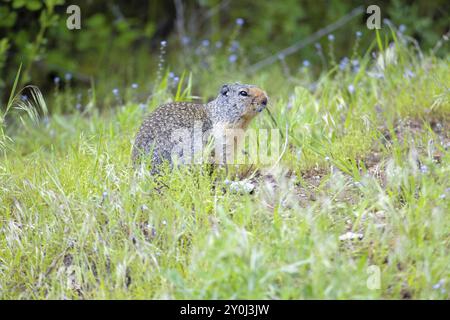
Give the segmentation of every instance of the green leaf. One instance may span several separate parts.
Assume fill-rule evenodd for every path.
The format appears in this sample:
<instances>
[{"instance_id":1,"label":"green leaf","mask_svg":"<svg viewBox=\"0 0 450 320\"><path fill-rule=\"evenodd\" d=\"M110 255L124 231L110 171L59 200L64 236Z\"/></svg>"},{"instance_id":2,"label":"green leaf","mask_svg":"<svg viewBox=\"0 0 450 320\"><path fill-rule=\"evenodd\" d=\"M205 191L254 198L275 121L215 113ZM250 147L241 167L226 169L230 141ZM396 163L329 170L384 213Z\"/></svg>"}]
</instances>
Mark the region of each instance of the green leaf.
<instances>
[{"instance_id":1,"label":"green leaf","mask_svg":"<svg viewBox=\"0 0 450 320\"><path fill-rule=\"evenodd\" d=\"M2 19L0 19L0 26L2 27L11 28L15 24L17 16L17 13L13 11L9 11L8 7L0 7L0 17L1 15Z\"/></svg>"},{"instance_id":2,"label":"green leaf","mask_svg":"<svg viewBox=\"0 0 450 320\"><path fill-rule=\"evenodd\" d=\"M31 11L36 11L41 9L42 7L42 3L40 1L34 0L28 0L26 4L26 8Z\"/></svg>"},{"instance_id":3,"label":"green leaf","mask_svg":"<svg viewBox=\"0 0 450 320\"><path fill-rule=\"evenodd\" d=\"M14 0L12 4L12 5L14 9L18 9L26 5L26 0Z\"/></svg>"}]
</instances>

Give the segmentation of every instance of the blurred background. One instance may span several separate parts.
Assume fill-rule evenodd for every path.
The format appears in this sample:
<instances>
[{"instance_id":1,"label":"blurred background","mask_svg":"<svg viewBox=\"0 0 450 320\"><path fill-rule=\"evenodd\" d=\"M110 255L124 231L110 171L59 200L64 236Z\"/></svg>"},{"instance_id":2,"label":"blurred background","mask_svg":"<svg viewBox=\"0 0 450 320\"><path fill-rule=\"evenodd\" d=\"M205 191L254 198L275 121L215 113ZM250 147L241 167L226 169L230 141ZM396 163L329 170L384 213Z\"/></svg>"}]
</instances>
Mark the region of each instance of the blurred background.
<instances>
[{"instance_id":1,"label":"blurred background","mask_svg":"<svg viewBox=\"0 0 450 320\"><path fill-rule=\"evenodd\" d=\"M218 86L222 81L250 80L252 75L266 68L277 70L282 76L309 67L309 75L320 74L333 62L337 65L356 54L365 54L374 40L374 32L366 27L366 7L371 4L380 5L383 22L406 36L415 38L423 51L430 50L449 29L449 0L419 1L346 1L304 0L264 1L242 0L145 1L129 0L124 1L0 0L0 99L4 102L8 99L18 68L22 64L20 86L35 84L47 95L56 90L95 90L99 109L110 105L119 92L130 91L137 100L143 100L150 94L155 83L164 79L171 82L174 91L183 74L192 76L193 93L204 94L203 83ZM69 30L66 26L67 6L77 4L81 10L81 30ZM329 32L315 33L337 22L341 25ZM285 55L282 50L296 44L291 55ZM442 49L437 55L448 55L448 49ZM68 111L76 105L75 101L66 106ZM383 28L380 32L391 32L391 28ZM80 93L78 100L84 99Z\"/></svg>"}]
</instances>

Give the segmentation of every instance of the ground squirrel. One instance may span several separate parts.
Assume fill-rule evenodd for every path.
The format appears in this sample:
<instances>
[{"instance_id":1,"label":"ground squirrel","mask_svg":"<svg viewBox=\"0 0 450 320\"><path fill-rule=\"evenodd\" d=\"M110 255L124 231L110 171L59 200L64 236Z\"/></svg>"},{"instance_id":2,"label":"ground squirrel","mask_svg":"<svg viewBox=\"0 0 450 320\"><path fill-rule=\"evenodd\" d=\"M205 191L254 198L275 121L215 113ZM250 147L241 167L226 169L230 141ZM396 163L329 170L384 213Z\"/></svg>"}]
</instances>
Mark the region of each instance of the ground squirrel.
<instances>
[{"instance_id":1,"label":"ground squirrel","mask_svg":"<svg viewBox=\"0 0 450 320\"><path fill-rule=\"evenodd\" d=\"M267 94L261 89L253 85L234 83L236 84L225 84L221 88L217 98L205 104L200 104L185 102L175 102L162 105L152 112L143 122L137 134L133 148L132 159L135 165L141 162L141 160L147 158L151 159L152 171L157 173L157 166L166 160L172 165L174 155L180 158L184 158L184 162L192 161L192 156L205 146L210 136L224 136L225 129L240 129L245 130L252 119L265 108L268 102ZM195 131L200 132L200 140L194 137ZM225 142L224 147L231 142Z\"/></svg>"}]
</instances>

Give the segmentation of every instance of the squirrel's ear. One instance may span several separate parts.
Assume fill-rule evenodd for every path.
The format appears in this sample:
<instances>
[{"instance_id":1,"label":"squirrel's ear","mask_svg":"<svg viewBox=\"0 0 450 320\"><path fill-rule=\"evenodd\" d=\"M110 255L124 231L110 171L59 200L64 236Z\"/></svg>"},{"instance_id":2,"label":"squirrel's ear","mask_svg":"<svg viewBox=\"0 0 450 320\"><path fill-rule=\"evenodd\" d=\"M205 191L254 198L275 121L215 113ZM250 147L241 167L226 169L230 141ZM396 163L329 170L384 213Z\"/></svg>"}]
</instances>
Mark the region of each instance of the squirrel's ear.
<instances>
[{"instance_id":1,"label":"squirrel's ear","mask_svg":"<svg viewBox=\"0 0 450 320\"><path fill-rule=\"evenodd\" d=\"M223 85L221 88L220 93L225 96L227 96L229 91L229 89L228 85Z\"/></svg>"}]
</instances>

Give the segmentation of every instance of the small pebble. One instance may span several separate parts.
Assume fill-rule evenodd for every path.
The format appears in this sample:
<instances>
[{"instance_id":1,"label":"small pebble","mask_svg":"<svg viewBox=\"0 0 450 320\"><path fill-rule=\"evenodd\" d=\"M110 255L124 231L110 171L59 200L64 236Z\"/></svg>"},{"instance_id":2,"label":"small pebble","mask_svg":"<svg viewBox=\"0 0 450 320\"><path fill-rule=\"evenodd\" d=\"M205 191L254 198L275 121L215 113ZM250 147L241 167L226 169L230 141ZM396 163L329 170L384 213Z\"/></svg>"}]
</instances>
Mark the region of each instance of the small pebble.
<instances>
[{"instance_id":1,"label":"small pebble","mask_svg":"<svg viewBox=\"0 0 450 320\"><path fill-rule=\"evenodd\" d=\"M339 235L339 240L343 241L350 240L359 239L360 241L363 237L363 234L359 233L348 232L344 234L340 236Z\"/></svg>"}]
</instances>

